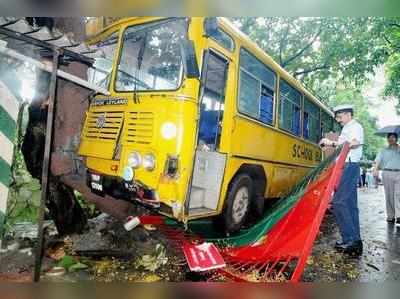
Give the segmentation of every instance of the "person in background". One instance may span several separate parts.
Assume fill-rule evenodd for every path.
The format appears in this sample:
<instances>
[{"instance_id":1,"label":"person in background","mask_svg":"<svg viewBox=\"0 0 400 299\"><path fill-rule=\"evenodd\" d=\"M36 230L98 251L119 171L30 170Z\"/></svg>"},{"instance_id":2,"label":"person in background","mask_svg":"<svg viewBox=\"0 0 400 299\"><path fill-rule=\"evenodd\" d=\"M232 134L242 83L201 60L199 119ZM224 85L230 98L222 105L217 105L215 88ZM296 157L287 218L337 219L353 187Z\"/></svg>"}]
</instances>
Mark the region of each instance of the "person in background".
<instances>
[{"instance_id":1,"label":"person in background","mask_svg":"<svg viewBox=\"0 0 400 299\"><path fill-rule=\"evenodd\" d=\"M362 167L362 172L361 176L362 182L362 186L360 187L366 187L366 177L367 171L365 167Z\"/></svg>"},{"instance_id":2,"label":"person in background","mask_svg":"<svg viewBox=\"0 0 400 299\"><path fill-rule=\"evenodd\" d=\"M398 143L398 135L395 133L389 133L387 136L388 146L380 151L375 159L374 170L374 176L378 178L379 170L382 170L382 178L385 192L387 221L390 223L395 223L400 225L400 147Z\"/></svg>"},{"instance_id":3,"label":"person in background","mask_svg":"<svg viewBox=\"0 0 400 299\"><path fill-rule=\"evenodd\" d=\"M375 187L374 177L372 171L373 173L373 169L368 169L366 173L366 180L367 188L370 189Z\"/></svg>"},{"instance_id":4,"label":"person in background","mask_svg":"<svg viewBox=\"0 0 400 299\"><path fill-rule=\"evenodd\" d=\"M357 186L360 175L360 162L362 155L362 146L364 142L364 131L361 125L353 117L354 113L352 105L341 105L334 108L335 116L336 119L342 127L342 131L337 142L326 138L322 139L319 144L324 150L327 146L336 147L338 144L349 143L350 149L338 188L332 201L332 210L341 233L342 241L336 242L335 248L339 251L354 256L358 256L362 254L363 246L360 234L359 215L357 193Z\"/></svg>"}]
</instances>

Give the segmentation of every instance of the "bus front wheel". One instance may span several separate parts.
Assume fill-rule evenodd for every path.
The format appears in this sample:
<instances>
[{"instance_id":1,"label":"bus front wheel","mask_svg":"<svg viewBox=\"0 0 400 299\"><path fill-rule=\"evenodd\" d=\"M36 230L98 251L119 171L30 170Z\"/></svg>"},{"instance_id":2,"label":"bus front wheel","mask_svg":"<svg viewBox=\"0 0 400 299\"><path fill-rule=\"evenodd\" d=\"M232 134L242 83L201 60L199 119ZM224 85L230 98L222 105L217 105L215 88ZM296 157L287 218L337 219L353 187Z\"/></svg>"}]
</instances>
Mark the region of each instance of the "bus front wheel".
<instances>
[{"instance_id":1,"label":"bus front wheel","mask_svg":"<svg viewBox=\"0 0 400 299\"><path fill-rule=\"evenodd\" d=\"M238 174L231 183L226 197L226 206L223 215L224 228L226 233L233 233L238 231L244 223L246 219L249 212L251 201L252 196L253 198L253 182L250 176L246 174Z\"/></svg>"}]
</instances>

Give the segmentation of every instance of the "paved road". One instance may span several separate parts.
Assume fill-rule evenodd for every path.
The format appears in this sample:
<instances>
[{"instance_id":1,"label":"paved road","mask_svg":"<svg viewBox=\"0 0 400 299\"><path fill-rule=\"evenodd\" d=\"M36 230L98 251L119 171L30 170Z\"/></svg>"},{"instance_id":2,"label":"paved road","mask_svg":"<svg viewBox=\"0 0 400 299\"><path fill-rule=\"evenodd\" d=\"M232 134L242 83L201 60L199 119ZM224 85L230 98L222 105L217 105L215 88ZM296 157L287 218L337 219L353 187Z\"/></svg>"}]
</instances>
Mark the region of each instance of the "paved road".
<instances>
[{"instance_id":1,"label":"paved road","mask_svg":"<svg viewBox=\"0 0 400 299\"><path fill-rule=\"evenodd\" d=\"M302 278L306 281L389 281L400 280L400 226L386 223L384 191L382 185L377 189L365 189L359 190L359 200L360 218L362 237L364 241L364 251L363 256L357 259L346 257L336 252L333 248L335 241L339 239L339 234L332 215L327 215L322 226L321 231L313 250L313 254L309 261L308 266Z\"/></svg>"}]
</instances>

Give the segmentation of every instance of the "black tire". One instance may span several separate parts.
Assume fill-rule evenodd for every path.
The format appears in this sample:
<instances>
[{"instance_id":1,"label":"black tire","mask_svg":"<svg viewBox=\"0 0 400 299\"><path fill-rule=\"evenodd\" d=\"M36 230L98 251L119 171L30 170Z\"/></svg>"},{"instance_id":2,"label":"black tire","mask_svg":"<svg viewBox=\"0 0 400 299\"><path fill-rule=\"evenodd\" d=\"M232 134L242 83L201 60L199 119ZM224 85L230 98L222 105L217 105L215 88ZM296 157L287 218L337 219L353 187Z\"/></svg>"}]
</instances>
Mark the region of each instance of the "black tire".
<instances>
[{"instance_id":1,"label":"black tire","mask_svg":"<svg viewBox=\"0 0 400 299\"><path fill-rule=\"evenodd\" d=\"M264 213L265 203L265 199L263 196L257 195L259 196L254 196L254 198L252 198L250 210L252 216L257 220L261 217L262 217Z\"/></svg>"},{"instance_id":2,"label":"black tire","mask_svg":"<svg viewBox=\"0 0 400 299\"><path fill-rule=\"evenodd\" d=\"M250 176L246 174L239 174L234 178L229 187L228 192L226 196L226 204L221 218L222 220L225 233L230 234L239 231L242 226L246 220L250 209L251 201L254 193L253 182ZM248 194L246 199L246 188ZM245 210L241 210L241 208Z\"/></svg>"}]
</instances>

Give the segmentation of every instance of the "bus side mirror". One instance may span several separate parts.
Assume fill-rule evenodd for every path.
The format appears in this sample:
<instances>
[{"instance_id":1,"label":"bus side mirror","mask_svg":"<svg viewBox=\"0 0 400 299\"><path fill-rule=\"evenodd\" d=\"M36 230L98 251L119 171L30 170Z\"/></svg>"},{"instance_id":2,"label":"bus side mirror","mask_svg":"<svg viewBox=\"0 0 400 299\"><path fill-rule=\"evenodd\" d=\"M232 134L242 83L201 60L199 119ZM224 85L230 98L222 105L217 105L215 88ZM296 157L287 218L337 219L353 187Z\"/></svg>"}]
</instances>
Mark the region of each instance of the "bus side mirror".
<instances>
[{"instance_id":1,"label":"bus side mirror","mask_svg":"<svg viewBox=\"0 0 400 299\"><path fill-rule=\"evenodd\" d=\"M180 43L183 61L183 65L185 73L187 78L199 78L200 75L194 47L194 42L190 40L185 40Z\"/></svg>"},{"instance_id":2,"label":"bus side mirror","mask_svg":"<svg viewBox=\"0 0 400 299\"><path fill-rule=\"evenodd\" d=\"M205 19L204 24L204 29L206 36L216 36L218 33L218 22L216 17L209 17Z\"/></svg>"}]
</instances>

